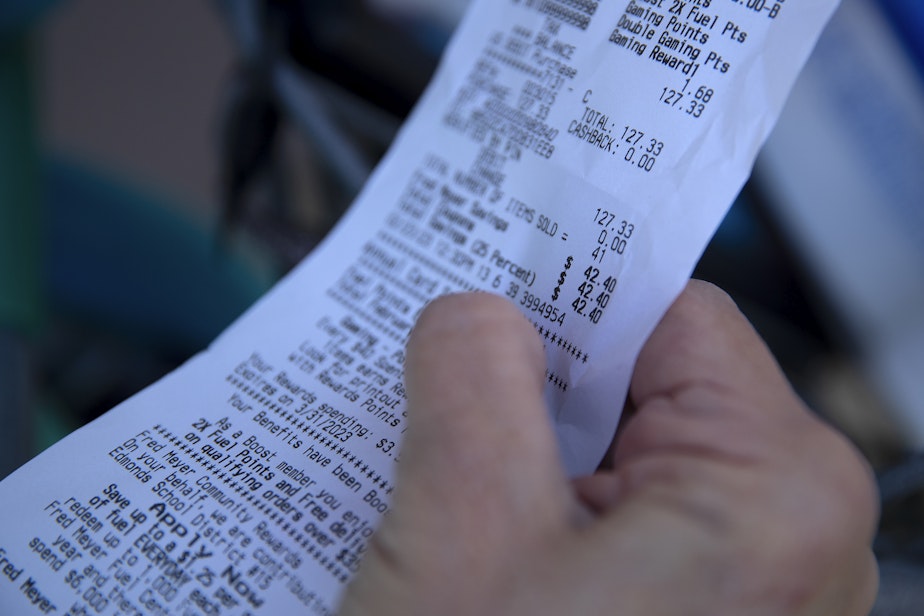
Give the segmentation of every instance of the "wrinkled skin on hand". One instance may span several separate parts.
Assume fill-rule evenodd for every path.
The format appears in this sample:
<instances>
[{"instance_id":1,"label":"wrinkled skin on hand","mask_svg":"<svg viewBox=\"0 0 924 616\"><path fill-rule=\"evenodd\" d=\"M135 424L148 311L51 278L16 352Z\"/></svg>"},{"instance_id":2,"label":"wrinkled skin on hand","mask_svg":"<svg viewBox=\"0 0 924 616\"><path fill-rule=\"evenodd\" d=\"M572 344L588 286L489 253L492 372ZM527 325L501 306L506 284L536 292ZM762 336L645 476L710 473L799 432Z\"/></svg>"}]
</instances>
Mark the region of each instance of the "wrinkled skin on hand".
<instances>
[{"instance_id":1,"label":"wrinkled skin on hand","mask_svg":"<svg viewBox=\"0 0 924 616\"><path fill-rule=\"evenodd\" d=\"M667 313L640 354L629 394L634 412L619 433L610 468L572 482L564 476L543 398L544 358L541 342L530 324L506 300L482 293L439 298L423 313L410 338L406 368L410 421L392 505L341 605L342 615L445 614L776 615L860 616L869 613L879 580L870 547L878 512L868 466L842 437L815 418L792 390L760 338L723 291L694 280Z\"/></svg>"}]
</instances>

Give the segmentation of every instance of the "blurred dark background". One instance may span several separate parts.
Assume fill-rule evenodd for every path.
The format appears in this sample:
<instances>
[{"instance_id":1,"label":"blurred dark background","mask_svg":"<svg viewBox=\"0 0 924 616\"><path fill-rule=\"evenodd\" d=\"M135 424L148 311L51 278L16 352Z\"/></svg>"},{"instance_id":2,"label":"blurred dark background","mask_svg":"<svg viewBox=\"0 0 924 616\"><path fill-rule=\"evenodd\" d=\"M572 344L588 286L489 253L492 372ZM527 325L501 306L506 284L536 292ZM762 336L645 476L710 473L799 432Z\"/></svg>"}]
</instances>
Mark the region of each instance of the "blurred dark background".
<instances>
[{"instance_id":1,"label":"blurred dark background","mask_svg":"<svg viewBox=\"0 0 924 616\"><path fill-rule=\"evenodd\" d=\"M310 250L347 207L424 87L466 2L462 0L317 0L313 1L125 2L118 0L32 1L0 4L0 421L0 478L39 451L171 370L199 350ZM924 6L916 0L845 0L807 67L751 179L705 253L695 273L728 289L764 336L802 396L820 415L846 433L869 459L880 479L884 517L877 545L884 584L875 614L919 614L924 597L924 173Z\"/></svg>"}]
</instances>

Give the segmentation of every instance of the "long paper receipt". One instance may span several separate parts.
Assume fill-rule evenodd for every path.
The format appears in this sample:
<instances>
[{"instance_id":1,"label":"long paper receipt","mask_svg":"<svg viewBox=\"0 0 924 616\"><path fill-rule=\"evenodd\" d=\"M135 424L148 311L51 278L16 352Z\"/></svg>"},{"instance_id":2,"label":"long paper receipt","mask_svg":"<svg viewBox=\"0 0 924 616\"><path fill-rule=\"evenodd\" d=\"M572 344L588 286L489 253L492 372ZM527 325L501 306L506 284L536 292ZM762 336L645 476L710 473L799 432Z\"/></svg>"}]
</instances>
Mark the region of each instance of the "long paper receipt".
<instances>
[{"instance_id":1,"label":"long paper receipt","mask_svg":"<svg viewBox=\"0 0 924 616\"><path fill-rule=\"evenodd\" d=\"M407 416L402 376L405 341L421 307L439 294L478 289L506 296L521 309L544 341L548 362L546 396L566 466L573 475L593 470L613 437L636 354L683 284L741 186L835 0L475 0L452 41L435 78L389 152L341 223L317 250L202 353L168 376L49 449L0 483L0 614L331 614L379 519L387 512Z\"/></svg>"}]
</instances>

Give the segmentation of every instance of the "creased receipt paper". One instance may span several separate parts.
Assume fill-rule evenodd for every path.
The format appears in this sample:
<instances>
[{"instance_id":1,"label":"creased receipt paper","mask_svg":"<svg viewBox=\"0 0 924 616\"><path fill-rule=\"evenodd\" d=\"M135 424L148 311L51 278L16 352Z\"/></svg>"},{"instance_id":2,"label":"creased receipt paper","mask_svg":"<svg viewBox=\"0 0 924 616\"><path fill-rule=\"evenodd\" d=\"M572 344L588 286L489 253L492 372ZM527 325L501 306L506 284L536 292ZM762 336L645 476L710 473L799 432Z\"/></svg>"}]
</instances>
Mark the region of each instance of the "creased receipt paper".
<instances>
[{"instance_id":1,"label":"creased receipt paper","mask_svg":"<svg viewBox=\"0 0 924 616\"><path fill-rule=\"evenodd\" d=\"M205 351L175 372L43 453L0 484L0 614L229 614L332 613L381 515L387 511L406 418L402 371L405 341L420 309L440 293L479 289L505 295L523 311L544 341L548 362L546 395L569 473L586 473L595 467L614 434L636 353L682 286L705 245L744 181L798 71L835 5L835 0L479 0L471 6L432 83L392 148L340 225L314 253Z\"/></svg>"}]
</instances>

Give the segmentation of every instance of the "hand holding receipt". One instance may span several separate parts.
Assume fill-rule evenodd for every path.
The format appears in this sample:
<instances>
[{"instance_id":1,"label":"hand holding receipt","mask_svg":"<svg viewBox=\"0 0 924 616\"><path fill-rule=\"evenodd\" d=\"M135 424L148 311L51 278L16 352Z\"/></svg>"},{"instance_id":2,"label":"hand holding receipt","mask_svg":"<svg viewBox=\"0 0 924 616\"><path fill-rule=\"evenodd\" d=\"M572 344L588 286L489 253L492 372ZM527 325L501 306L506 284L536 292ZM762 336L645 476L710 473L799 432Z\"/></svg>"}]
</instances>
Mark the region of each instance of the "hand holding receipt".
<instances>
[{"instance_id":1,"label":"hand holding receipt","mask_svg":"<svg viewBox=\"0 0 924 616\"><path fill-rule=\"evenodd\" d=\"M583 475L595 469L612 440L637 354L688 278L695 261L744 181L791 85L836 2L737 0L481 0L473 3L422 100L352 208L320 247L206 350L175 372L43 453L0 484L5 504L0 539L0 606L6 612L251 614L299 609L314 614L331 613L368 549L368 541L391 502L408 419L405 346L412 327L430 300L450 293L479 290L506 297L526 317L545 349L541 393L555 428L555 445L566 475Z\"/></svg>"}]
</instances>

